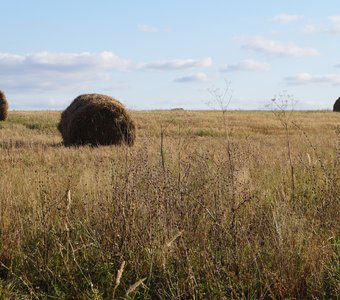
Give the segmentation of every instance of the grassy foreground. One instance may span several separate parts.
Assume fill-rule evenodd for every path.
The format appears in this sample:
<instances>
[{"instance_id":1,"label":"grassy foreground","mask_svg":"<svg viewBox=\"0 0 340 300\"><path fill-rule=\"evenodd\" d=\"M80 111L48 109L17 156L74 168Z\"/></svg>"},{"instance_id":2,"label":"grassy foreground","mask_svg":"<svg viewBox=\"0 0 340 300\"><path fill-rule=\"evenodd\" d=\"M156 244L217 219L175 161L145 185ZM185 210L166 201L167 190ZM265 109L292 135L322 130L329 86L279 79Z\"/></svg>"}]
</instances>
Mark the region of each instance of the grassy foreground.
<instances>
[{"instance_id":1,"label":"grassy foreground","mask_svg":"<svg viewBox=\"0 0 340 300\"><path fill-rule=\"evenodd\" d=\"M0 299L268 299L336 299L340 292L340 217L340 114L329 112L294 112L290 119L284 114L275 116L272 112L228 112L226 116L219 112L152 111L132 113L137 125L137 140L134 147L64 148L56 128L60 112L10 112L8 120L0 124Z\"/></svg>"}]
</instances>

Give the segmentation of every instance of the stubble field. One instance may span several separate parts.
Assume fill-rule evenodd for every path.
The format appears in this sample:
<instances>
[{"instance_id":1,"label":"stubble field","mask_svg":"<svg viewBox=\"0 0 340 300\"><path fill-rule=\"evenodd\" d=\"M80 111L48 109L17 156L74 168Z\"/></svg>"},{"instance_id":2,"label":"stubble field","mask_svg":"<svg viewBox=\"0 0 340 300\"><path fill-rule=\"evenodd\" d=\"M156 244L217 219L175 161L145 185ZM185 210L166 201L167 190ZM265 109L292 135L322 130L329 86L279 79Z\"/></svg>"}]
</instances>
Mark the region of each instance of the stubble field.
<instances>
[{"instance_id":1,"label":"stubble field","mask_svg":"<svg viewBox=\"0 0 340 300\"><path fill-rule=\"evenodd\" d=\"M336 299L340 292L339 274L340 234L340 114L331 112L250 112L186 111L179 110L131 112L137 126L137 140L133 147L63 147L56 125L60 117L60 112L10 112L8 120L0 124L0 299L7 299L219 299Z\"/></svg>"}]
</instances>

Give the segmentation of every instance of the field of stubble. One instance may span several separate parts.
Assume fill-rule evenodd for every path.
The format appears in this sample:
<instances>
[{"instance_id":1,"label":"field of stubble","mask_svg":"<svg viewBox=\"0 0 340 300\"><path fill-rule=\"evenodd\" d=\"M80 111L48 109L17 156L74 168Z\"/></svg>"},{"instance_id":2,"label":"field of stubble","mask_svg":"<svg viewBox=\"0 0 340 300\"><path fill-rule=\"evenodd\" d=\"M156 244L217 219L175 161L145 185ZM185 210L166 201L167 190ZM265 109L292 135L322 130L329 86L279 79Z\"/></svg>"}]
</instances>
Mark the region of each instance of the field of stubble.
<instances>
[{"instance_id":1,"label":"field of stubble","mask_svg":"<svg viewBox=\"0 0 340 300\"><path fill-rule=\"evenodd\" d=\"M340 114L331 112L295 112L289 117L283 113L276 115L271 112L236 112L147 111L132 113L137 125L137 140L132 148L111 146L99 147L64 148L56 126L60 116L60 112L10 112L8 121L0 122L0 299L336 299L340 292L339 272L340 238Z\"/></svg>"}]
</instances>

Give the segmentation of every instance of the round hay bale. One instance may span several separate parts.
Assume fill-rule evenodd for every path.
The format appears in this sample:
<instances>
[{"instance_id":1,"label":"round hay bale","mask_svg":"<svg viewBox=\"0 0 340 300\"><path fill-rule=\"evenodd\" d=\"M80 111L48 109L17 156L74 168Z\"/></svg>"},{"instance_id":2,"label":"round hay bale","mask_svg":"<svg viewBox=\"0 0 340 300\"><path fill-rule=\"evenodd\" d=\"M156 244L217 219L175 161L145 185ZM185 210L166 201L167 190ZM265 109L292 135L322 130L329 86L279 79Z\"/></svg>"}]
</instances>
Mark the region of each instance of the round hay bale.
<instances>
[{"instance_id":1,"label":"round hay bale","mask_svg":"<svg viewBox=\"0 0 340 300\"><path fill-rule=\"evenodd\" d=\"M333 107L333 111L340 112L340 96L335 102Z\"/></svg>"},{"instance_id":2,"label":"round hay bale","mask_svg":"<svg viewBox=\"0 0 340 300\"><path fill-rule=\"evenodd\" d=\"M133 145L135 138L135 125L129 114L122 104L117 100L109 96L98 94L84 94L77 97L66 109L62 114L58 127L63 139L65 146L76 145L83 145L87 144L95 146L100 145L117 145L122 144Z\"/></svg>"},{"instance_id":3,"label":"round hay bale","mask_svg":"<svg viewBox=\"0 0 340 300\"><path fill-rule=\"evenodd\" d=\"M2 121L6 120L8 113L8 103L5 95L3 91L0 90L0 121Z\"/></svg>"}]
</instances>

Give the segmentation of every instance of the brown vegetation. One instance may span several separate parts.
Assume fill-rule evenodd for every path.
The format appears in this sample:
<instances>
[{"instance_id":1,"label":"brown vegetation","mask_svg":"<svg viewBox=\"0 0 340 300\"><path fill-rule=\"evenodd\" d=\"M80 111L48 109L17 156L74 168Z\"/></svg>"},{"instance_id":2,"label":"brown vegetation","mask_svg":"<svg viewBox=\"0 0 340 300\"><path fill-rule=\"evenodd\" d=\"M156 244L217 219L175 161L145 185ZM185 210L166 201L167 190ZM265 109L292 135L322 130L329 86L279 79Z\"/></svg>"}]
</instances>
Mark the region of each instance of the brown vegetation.
<instances>
[{"instance_id":1,"label":"brown vegetation","mask_svg":"<svg viewBox=\"0 0 340 300\"><path fill-rule=\"evenodd\" d=\"M2 121L6 120L8 112L8 103L5 95L3 91L0 90L0 121Z\"/></svg>"},{"instance_id":2,"label":"brown vegetation","mask_svg":"<svg viewBox=\"0 0 340 300\"><path fill-rule=\"evenodd\" d=\"M0 183L0 299L337 299L339 294L340 192L340 156L339 115L332 112L293 112L283 127L284 116L276 116L270 112L226 112L230 129L227 136L221 112L167 111L131 112L140 132L134 147L63 147L59 145L61 139L55 125L61 116L56 112L10 112L8 122L0 124L0 166L1 170Z\"/></svg>"},{"instance_id":3,"label":"brown vegetation","mask_svg":"<svg viewBox=\"0 0 340 300\"><path fill-rule=\"evenodd\" d=\"M135 125L129 114L122 104L117 100L109 96L98 94L85 94L77 97L63 113L62 113L58 128L62 135L63 139L65 145L82 145L86 144L95 145L107 145L114 144L116 145L124 143L130 146L133 145L135 138Z\"/></svg>"}]
</instances>

